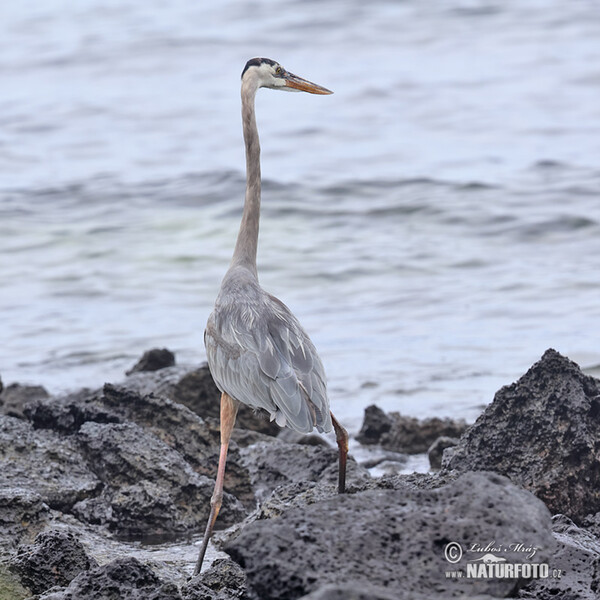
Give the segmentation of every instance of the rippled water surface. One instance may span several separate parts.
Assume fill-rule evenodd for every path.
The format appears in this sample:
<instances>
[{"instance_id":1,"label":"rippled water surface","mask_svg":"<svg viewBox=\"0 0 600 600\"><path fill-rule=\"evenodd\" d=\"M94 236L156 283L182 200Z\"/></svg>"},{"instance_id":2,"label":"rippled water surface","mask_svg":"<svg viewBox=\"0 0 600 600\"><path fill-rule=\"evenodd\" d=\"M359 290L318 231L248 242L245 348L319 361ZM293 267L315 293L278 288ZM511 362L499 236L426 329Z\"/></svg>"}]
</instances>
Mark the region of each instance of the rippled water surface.
<instances>
[{"instance_id":1,"label":"rippled water surface","mask_svg":"<svg viewBox=\"0 0 600 600\"><path fill-rule=\"evenodd\" d=\"M416 416L447 415L474 418L497 388L514 380L551 345L587 367L600 365L598 330L600 309L600 2L450 0L443 3L274 0L270 2L116 2L47 0L43 3L5 3L0 9L4 32L0 39L0 372L5 385L13 381L40 383L55 391L117 380L144 350L153 346L170 347L184 364L203 361L203 328L229 260L239 224L244 190L244 160L239 112L239 75L248 57L269 55L291 70L336 91L328 97L260 91L257 101L264 179L259 265L263 287L282 298L297 314L316 343L328 371L333 409L352 429L359 426L364 406L372 402Z\"/></svg>"}]
</instances>

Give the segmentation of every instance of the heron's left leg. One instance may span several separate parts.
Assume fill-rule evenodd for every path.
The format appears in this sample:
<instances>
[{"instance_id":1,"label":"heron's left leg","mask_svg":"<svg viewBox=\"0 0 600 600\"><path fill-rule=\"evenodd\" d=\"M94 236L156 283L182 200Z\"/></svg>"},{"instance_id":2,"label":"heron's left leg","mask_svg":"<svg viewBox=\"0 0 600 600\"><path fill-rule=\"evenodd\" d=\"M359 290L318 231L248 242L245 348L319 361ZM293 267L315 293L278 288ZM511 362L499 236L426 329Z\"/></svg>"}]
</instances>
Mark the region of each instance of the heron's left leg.
<instances>
[{"instance_id":1,"label":"heron's left leg","mask_svg":"<svg viewBox=\"0 0 600 600\"><path fill-rule=\"evenodd\" d=\"M222 503L223 493L223 487L228 447L231 435L234 425L237 413L239 402L235 400L223 392L221 396L220 419L220 429L221 445L217 476L214 491L211 500L211 509L204 536L200 552L193 575L199 575L208 544Z\"/></svg>"},{"instance_id":2,"label":"heron's left leg","mask_svg":"<svg viewBox=\"0 0 600 600\"><path fill-rule=\"evenodd\" d=\"M348 434L344 427L340 424L331 412L330 413L336 436L339 452L339 467L338 490L339 493L345 493L345 486L346 468L348 449Z\"/></svg>"}]
</instances>

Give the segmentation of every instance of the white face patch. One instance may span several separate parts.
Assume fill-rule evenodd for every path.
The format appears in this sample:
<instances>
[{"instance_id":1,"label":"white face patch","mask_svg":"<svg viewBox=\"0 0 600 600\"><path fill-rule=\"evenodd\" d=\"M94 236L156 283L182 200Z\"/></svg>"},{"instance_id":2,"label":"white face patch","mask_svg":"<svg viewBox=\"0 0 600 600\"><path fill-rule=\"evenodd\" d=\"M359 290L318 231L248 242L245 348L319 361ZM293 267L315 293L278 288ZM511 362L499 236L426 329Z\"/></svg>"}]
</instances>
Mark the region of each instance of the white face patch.
<instances>
[{"instance_id":1,"label":"white face patch","mask_svg":"<svg viewBox=\"0 0 600 600\"><path fill-rule=\"evenodd\" d=\"M285 73L285 70L277 63L273 65L264 62L258 66L253 66L248 69L248 72L258 80L258 87L264 87L274 89L287 89L285 80L277 74L277 68L281 69L281 75Z\"/></svg>"}]
</instances>

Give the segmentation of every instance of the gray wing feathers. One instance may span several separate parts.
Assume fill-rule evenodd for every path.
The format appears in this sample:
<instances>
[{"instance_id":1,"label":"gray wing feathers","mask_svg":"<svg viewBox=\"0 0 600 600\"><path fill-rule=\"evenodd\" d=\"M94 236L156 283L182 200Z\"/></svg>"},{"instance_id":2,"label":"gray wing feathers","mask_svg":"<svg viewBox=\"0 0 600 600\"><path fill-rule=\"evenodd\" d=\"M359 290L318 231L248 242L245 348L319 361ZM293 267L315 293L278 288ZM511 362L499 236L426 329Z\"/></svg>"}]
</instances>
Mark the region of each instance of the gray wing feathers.
<instances>
[{"instance_id":1,"label":"gray wing feathers","mask_svg":"<svg viewBox=\"0 0 600 600\"><path fill-rule=\"evenodd\" d=\"M323 366L311 341L289 309L277 299L263 292L260 303L253 307L245 304L240 311L235 310L235 306L217 307L209 319L205 335L205 341L210 369L217 386L234 398L253 407L259 407L268 411L276 421L302 433L308 433L316 426L319 431L330 431L332 427Z\"/></svg>"}]
</instances>

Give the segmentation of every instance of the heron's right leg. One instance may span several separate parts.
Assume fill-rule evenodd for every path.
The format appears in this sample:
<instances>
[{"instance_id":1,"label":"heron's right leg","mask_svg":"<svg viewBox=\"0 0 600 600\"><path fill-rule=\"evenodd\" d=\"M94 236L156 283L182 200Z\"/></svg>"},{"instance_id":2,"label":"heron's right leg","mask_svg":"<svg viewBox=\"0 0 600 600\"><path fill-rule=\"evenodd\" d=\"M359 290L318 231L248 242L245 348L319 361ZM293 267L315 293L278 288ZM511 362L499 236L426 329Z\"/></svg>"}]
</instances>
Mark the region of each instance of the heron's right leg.
<instances>
[{"instance_id":1,"label":"heron's right leg","mask_svg":"<svg viewBox=\"0 0 600 600\"><path fill-rule=\"evenodd\" d=\"M228 447L231 435L234 425L237 413L239 402L235 400L223 392L221 396L220 417L220 429L221 445L217 476L214 491L211 500L211 509L198 559L194 571L194 575L198 575L200 572L208 544L222 503L223 493L223 486Z\"/></svg>"},{"instance_id":2,"label":"heron's right leg","mask_svg":"<svg viewBox=\"0 0 600 600\"><path fill-rule=\"evenodd\" d=\"M346 430L337 420L331 412L330 412L338 446L339 452L339 466L338 489L338 493L345 493L345 486L346 468L348 449L348 434Z\"/></svg>"}]
</instances>

